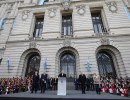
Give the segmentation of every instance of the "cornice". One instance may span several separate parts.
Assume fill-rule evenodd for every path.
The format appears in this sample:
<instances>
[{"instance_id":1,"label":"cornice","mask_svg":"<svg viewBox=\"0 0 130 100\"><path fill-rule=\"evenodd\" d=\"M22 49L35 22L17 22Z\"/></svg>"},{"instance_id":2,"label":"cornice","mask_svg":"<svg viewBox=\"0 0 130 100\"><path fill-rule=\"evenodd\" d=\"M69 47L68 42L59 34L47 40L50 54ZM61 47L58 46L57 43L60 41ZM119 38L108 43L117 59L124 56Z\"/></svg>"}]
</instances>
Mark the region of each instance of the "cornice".
<instances>
[{"instance_id":1,"label":"cornice","mask_svg":"<svg viewBox=\"0 0 130 100\"><path fill-rule=\"evenodd\" d=\"M130 37L130 34L123 34L117 35L113 34L115 35L101 36L90 36L76 37L68 37L68 39L71 39L71 40L76 39L99 39L103 37L111 38L115 38L120 37L120 38L124 37L128 37L126 38ZM41 38L38 38L33 41L39 42L38 41L40 42L41 41L52 41L63 40L67 39L67 38L47 38L49 39ZM14 41L7 41L7 43L12 43L25 42L30 42L30 40L16 40Z\"/></svg>"}]
</instances>

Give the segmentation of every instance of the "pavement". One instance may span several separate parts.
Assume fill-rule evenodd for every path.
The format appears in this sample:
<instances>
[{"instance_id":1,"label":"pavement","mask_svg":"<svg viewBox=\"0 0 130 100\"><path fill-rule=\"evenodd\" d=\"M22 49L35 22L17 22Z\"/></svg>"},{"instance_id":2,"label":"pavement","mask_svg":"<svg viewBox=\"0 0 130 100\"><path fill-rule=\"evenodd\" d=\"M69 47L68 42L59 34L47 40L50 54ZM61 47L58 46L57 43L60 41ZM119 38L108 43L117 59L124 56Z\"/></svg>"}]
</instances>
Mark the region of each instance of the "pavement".
<instances>
[{"instance_id":1,"label":"pavement","mask_svg":"<svg viewBox=\"0 0 130 100\"><path fill-rule=\"evenodd\" d=\"M124 99L122 100L126 99L130 100L130 98L126 97L119 96L114 94L104 93L98 94L97 95L95 91L86 91L86 94L81 94L83 93L79 90L67 90L67 95L65 96L61 96L57 95L57 91L53 91L47 90L46 92L41 94L39 90L37 93L23 92L19 93L9 94L0 95L0 99L2 96L2 98L4 97L8 97L23 98L55 98L60 99L58 98L65 99L116 99L120 100L118 99Z\"/></svg>"}]
</instances>

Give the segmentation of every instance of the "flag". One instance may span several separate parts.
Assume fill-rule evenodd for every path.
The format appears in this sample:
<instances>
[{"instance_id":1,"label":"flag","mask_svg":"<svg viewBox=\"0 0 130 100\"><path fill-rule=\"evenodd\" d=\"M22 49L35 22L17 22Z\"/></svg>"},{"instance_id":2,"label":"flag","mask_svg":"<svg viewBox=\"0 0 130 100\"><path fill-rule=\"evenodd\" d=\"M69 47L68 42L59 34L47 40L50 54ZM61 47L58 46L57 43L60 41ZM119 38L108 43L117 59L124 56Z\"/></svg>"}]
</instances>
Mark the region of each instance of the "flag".
<instances>
[{"instance_id":1,"label":"flag","mask_svg":"<svg viewBox=\"0 0 130 100\"><path fill-rule=\"evenodd\" d=\"M87 60L87 64L86 67L88 72L90 72L90 65L88 61Z\"/></svg>"},{"instance_id":2,"label":"flag","mask_svg":"<svg viewBox=\"0 0 130 100\"><path fill-rule=\"evenodd\" d=\"M2 17L0 21L0 30L1 30L4 24L5 17Z\"/></svg>"},{"instance_id":3,"label":"flag","mask_svg":"<svg viewBox=\"0 0 130 100\"><path fill-rule=\"evenodd\" d=\"M10 60L9 57L7 57L6 62L6 63L9 68L10 64Z\"/></svg>"},{"instance_id":4,"label":"flag","mask_svg":"<svg viewBox=\"0 0 130 100\"><path fill-rule=\"evenodd\" d=\"M128 9L127 4L124 8L127 15L130 20L130 13Z\"/></svg>"},{"instance_id":5,"label":"flag","mask_svg":"<svg viewBox=\"0 0 130 100\"><path fill-rule=\"evenodd\" d=\"M46 70L47 64L47 59L46 57L44 64L43 65L43 69Z\"/></svg>"},{"instance_id":6,"label":"flag","mask_svg":"<svg viewBox=\"0 0 130 100\"><path fill-rule=\"evenodd\" d=\"M11 29L11 33L15 25L16 20L16 16L15 16Z\"/></svg>"},{"instance_id":7,"label":"flag","mask_svg":"<svg viewBox=\"0 0 130 100\"><path fill-rule=\"evenodd\" d=\"M45 0L39 0L38 6L39 5L43 5Z\"/></svg>"}]
</instances>

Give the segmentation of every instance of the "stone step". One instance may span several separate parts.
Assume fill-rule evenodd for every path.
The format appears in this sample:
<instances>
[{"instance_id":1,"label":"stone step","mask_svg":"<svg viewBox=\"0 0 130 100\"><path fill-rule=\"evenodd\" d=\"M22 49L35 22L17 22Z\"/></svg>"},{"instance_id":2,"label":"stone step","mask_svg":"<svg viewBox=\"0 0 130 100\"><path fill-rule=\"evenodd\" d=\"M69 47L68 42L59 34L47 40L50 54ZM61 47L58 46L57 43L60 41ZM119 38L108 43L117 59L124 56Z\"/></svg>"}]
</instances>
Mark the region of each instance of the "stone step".
<instances>
[{"instance_id":1,"label":"stone step","mask_svg":"<svg viewBox=\"0 0 130 100\"><path fill-rule=\"evenodd\" d=\"M74 84L74 82L67 82L67 90L74 90L75 89Z\"/></svg>"}]
</instances>

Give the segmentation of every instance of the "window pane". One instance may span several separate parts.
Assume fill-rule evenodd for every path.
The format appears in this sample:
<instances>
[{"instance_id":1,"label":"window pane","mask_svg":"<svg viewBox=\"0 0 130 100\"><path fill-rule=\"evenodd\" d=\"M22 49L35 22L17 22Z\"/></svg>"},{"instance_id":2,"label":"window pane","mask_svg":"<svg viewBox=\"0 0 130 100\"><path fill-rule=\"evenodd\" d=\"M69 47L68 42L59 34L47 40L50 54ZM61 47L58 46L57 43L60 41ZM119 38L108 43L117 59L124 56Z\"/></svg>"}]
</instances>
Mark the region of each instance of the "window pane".
<instances>
[{"instance_id":1,"label":"window pane","mask_svg":"<svg viewBox=\"0 0 130 100\"><path fill-rule=\"evenodd\" d=\"M100 33L104 32L104 27L102 22L101 13L91 13L93 25L94 31L96 33Z\"/></svg>"},{"instance_id":2,"label":"window pane","mask_svg":"<svg viewBox=\"0 0 130 100\"><path fill-rule=\"evenodd\" d=\"M62 16L62 29L63 35L71 35L72 25L72 15L67 15L69 16Z\"/></svg>"},{"instance_id":3,"label":"window pane","mask_svg":"<svg viewBox=\"0 0 130 100\"><path fill-rule=\"evenodd\" d=\"M34 33L34 37L40 37L42 33L43 27L44 22L43 24L44 19L42 15L42 18L36 18L36 21Z\"/></svg>"}]
</instances>

